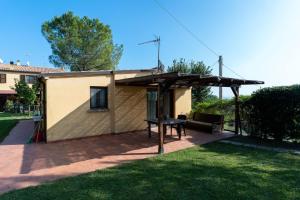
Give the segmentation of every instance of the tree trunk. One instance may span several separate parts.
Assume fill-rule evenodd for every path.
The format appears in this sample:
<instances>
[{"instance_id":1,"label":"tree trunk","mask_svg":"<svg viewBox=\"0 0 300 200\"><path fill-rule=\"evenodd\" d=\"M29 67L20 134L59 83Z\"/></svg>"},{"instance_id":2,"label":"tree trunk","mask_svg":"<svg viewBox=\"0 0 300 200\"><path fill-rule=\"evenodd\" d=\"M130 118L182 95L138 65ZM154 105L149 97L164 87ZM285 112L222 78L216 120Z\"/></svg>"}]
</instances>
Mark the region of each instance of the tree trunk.
<instances>
[{"instance_id":1,"label":"tree trunk","mask_svg":"<svg viewBox=\"0 0 300 200\"><path fill-rule=\"evenodd\" d=\"M28 116L30 116L30 103L28 106Z\"/></svg>"}]
</instances>

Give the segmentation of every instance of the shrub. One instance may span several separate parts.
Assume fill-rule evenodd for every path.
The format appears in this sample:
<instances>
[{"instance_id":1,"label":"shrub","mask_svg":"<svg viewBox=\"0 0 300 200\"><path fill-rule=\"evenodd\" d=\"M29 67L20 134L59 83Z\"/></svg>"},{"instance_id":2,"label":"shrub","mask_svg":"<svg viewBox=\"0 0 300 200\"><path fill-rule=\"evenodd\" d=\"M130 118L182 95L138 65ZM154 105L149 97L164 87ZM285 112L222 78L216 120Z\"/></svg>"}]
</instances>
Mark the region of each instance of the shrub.
<instances>
[{"instance_id":1,"label":"shrub","mask_svg":"<svg viewBox=\"0 0 300 200\"><path fill-rule=\"evenodd\" d=\"M226 123L227 122L233 122L235 118L235 99L233 98L231 99L225 99L221 100L217 99L211 99L203 102L199 102L195 104L193 111L194 112L206 113L213 114L219 114L224 115ZM240 104L242 104L250 98L250 96L245 96L241 95L240 98Z\"/></svg>"},{"instance_id":2,"label":"shrub","mask_svg":"<svg viewBox=\"0 0 300 200\"><path fill-rule=\"evenodd\" d=\"M13 112L14 110L14 104L12 100L6 100L4 107L6 112Z\"/></svg>"},{"instance_id":3,"label":"shrub","mask_svg":"<svg viewBox=\"0 0 300 200\"><path fill-rule=\"evenodd\" d=\"M261 138L273 138L281 141L284 139L295 139L300 137L300 85L294 85L292 86L286 86L266 88L259 90L252 94L250 99L246 100L242 105L242 117L247 120L246 130L250 135Z\"/></svg>"}]
</instances>

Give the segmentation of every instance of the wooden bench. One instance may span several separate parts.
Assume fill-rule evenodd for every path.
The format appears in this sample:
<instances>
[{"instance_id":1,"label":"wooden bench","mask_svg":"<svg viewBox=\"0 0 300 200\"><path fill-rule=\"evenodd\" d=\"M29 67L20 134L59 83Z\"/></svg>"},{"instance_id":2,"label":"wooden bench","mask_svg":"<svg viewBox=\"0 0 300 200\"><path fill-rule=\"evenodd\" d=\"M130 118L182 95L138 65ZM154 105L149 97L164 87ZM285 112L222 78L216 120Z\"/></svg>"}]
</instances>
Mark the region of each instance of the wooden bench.
<instances>
[{"instance_id":1,"label":"wooden bench","mask_svg":"<svg viewBox=\"0 0 300 200\"><path fill-rule=\"evenodd\" d=\"M204 131L206 132L213 133L214 129L216 129L220 131L223 131L224 125L224 116L222 115L211 114L201 113L194 113L192 119L186 121L186 127L191 129Z\"/></svg>"}]
</instances>

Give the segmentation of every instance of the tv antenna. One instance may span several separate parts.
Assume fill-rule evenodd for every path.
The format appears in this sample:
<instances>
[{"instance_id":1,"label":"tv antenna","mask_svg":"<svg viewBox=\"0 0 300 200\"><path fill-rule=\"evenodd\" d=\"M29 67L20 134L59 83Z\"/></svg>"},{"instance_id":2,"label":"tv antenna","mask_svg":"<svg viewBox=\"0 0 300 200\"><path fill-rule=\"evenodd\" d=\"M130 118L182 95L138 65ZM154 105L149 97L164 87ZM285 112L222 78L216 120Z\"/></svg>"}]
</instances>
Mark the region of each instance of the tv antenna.
<instances>
[{"instance_id":1,"label":"tv antenna","mask_svg":"<svg viewBox=\"0 0 300 200\"><path fill-rule=\"evenodd\" d=\"M26 61L27 59L26 64L28 66L30 66L30 58L31 54L30 53L26 53L25 56L27 58Z\"/></svg>"},{"instance_id":2,"label":"tv antenna","mask_svg":"<svg viewBox=\"0 0 300 200\"><path fill-rule=\"evenodd\" d=\"M163 65L161 64L160 57L160 36L155 36L155 39L153 40L148 41L140 43L137 45L142 45L150 43L154 43L157 44L157 67L158 71L162 71L161 72L163 71L162 67Z\"/></svg>"}]
</instances>

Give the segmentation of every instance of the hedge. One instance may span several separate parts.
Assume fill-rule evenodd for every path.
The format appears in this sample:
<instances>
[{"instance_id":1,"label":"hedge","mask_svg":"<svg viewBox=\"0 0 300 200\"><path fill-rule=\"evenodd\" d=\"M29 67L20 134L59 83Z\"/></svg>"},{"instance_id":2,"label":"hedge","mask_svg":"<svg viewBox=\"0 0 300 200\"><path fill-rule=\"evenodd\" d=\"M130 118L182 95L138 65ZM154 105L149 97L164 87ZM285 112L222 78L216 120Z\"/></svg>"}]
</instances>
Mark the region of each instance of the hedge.
<instances>
[{"instance_id":1,"label":"hedge","mask_svg":"<svg viewBox=\"0 0 300 200\"><path fill-rule=\"evenodd\" d=\"M259 90L253 93L249 99L242 104L241 109L242 113L242 117L247 121L245 129L252 136L266 139L267 138L271 138L282 141L283 140L294 140L300 138L300 85L293 85L291 86L285 86L265 88Z\"/></svg>"},{"instance_id":2,"label":"hedge","mask_svg":"<svg viewBox=\"0 0 300 200\"><path fill-rule=\"evenodd\" d=\"M295 141L300 139L300 85L288 86L272 87L261 89L255 92L250 96L241 96L240 98L242 126L243 132L252 136L264 139L289 140ZM234 99L226 99L224 100L212 100L194 104L193 112L198 112L214 114L221 114L225 116L225 120L227 123L227 127L233 126L235 105L234 107Z\"/></svg>"}]
</instances>

